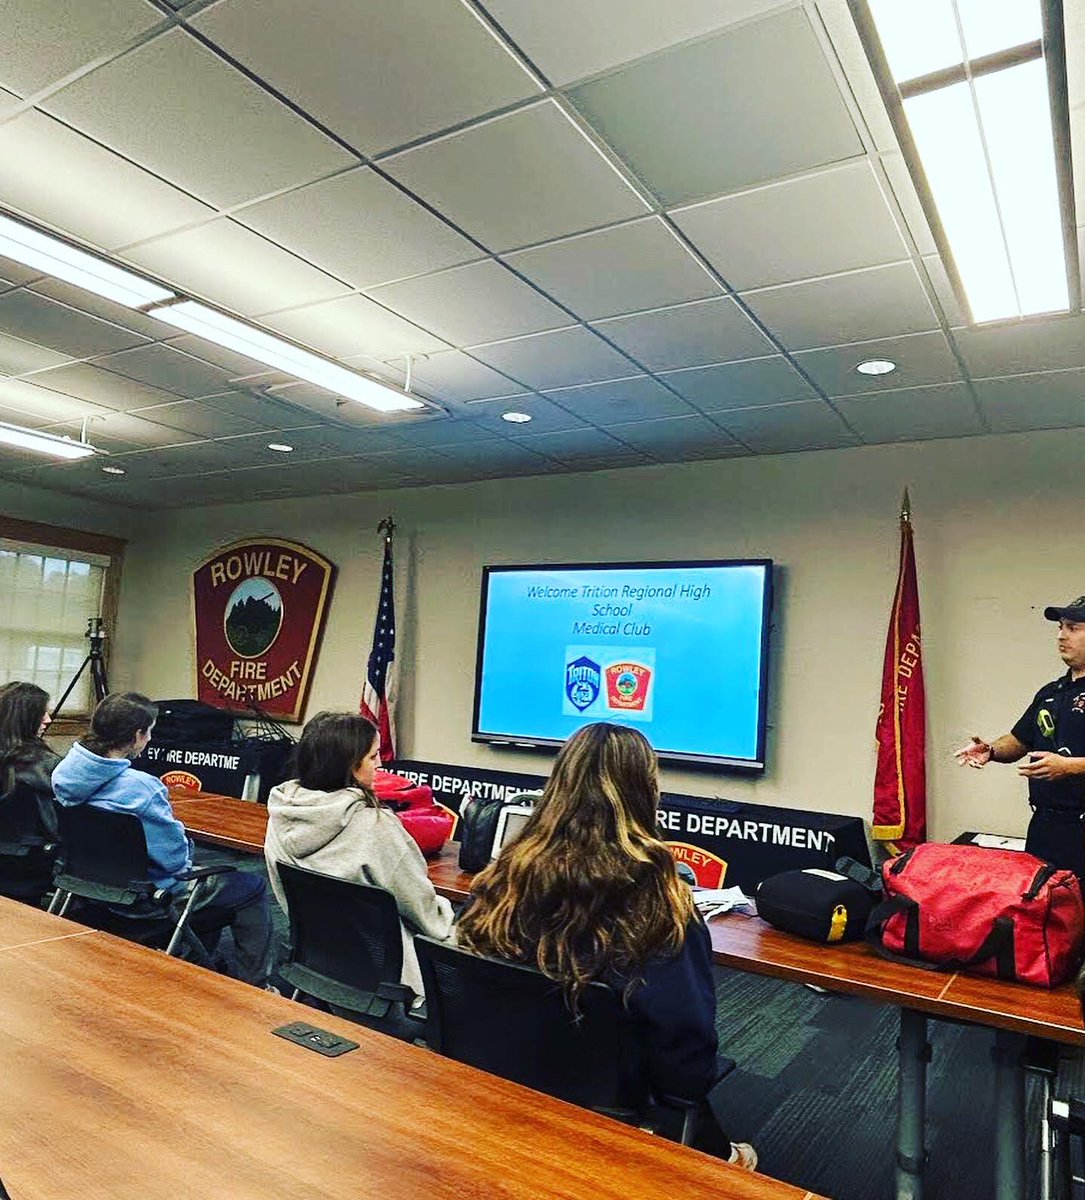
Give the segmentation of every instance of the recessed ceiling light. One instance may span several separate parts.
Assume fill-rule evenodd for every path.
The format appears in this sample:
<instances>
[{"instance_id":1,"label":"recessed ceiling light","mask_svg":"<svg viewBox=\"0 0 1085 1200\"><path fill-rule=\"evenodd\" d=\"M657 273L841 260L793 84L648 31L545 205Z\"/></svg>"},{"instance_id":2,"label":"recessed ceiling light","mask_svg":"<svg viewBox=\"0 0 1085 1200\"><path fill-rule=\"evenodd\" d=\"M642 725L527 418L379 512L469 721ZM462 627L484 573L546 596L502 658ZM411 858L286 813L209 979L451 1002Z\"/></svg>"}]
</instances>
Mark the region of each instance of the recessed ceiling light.
<instances>
[{"instance_id":1,"label":"recessed ceiling light","mask_svg":"<svg viewBox=\"0 0 1085 1200\"><path fill-rule=\"evenodd\" d=\"M502 419L511 423L525 423L529 422L533 419L531 415L523 412L515 411L509 411L502 414Z\"/></svg>"},{"instance_id":2,"label":"recessed ceiling light","mask_svg":"<svg viewBox=\"0 0 1085 1200\"><path fill-rule=\"evenodd\" d=\"M856 371L865 375L874 376L884 375L892 372L896 369L896 365L893 361L882 359L871 359L859 363L856 367Z\"/></svg>"},{"instance_id":3,"label":"recessed ceiling light","mask_svg":"<svg viewBox=\"0 0 1085 1200\"><path fill-rule=\"evenodd\" d=\"M101 468L103 472L111 475L120 476L126 474L125 469L113 466L106 466Z\"/></svg>"},{"instance_id":4,"label":"recessed ceiling light","mask_svg":"<svg viewBox=\"0 0 1085 1200\"><path fill-rule=\"evenodd\" d=\"M290 445L282 443L269 443L267 447L270 450L285 453L293 451L293 447Z\"/></svg>"}]
</instances>

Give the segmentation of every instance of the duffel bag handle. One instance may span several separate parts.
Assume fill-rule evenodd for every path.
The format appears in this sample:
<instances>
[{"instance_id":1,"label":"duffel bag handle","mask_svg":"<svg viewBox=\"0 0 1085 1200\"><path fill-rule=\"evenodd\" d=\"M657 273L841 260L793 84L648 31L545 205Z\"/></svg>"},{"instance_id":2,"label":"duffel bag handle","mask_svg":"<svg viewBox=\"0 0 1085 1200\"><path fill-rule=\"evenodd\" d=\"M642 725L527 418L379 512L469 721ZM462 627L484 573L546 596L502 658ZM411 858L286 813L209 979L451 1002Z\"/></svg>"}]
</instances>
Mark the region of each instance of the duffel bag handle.
<instances>
[{"instance_id":1,"label":"duffel bag handle","mask_svg":"<svg viewBox=\"0 0 1085 1200\"><path fill-rule=\"evenodd\" d=\"M997 978L1009 981L1016 980L1016 967L1013 920L1007 917L996 918L989 933L975 953L966 959L950 959L940 963L929 962L919 957L919 905L913 900L898 896L893 896L886 899L872 910L865 929L865 940L884 958L929 971L955 972L976 966L990 959L995 959ZM896 914L904 914L905 920L904 944L906 953L901 954L888 949L882 941L881 928L885 921Z\"/></svg>"}]
</instances>

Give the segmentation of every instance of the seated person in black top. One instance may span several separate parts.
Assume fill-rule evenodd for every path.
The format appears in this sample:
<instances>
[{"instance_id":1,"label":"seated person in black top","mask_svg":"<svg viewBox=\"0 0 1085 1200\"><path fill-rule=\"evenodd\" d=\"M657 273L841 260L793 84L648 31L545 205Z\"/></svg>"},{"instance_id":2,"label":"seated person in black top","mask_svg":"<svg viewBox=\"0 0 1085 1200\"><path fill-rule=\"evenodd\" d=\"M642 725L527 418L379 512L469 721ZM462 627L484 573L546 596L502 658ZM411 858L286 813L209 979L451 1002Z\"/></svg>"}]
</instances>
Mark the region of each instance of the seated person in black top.
<instances>
[{"instance_id":1,"label":"seated person in black top","mask_svg":"<svg viewBox=\"0 0 1085 1200\"><path fill-rule=\"evenodd\" d=\"M48 840L56 838L57 826L50 775L60 759L42 739L51 719L48 710L49 695L46 691L33 683L14 681L0 687L0 806L19 784L33 794L37 802L37 827L19 831ZM35 860L18 861L5 862L2 872L5 880L17 890L5 887L0 879L0 892L7 891L21 899L39 900L51 884L51 868Z\"/></svg>"},{"instance_id":2,"label":"seated person in black top","mask_svg":"<svg viewBox=\"0 0 1085 1200\"><path fill-rule=\"evenodd\" d=\"M473 881L472 897L457 926L458 944L477 953L531 964L562 985L573 1012L580 992L590 981L602 981L620 993L638 1028L648 1086L654 1094L705 1100L717 1081L715 1003L709 936L687 885L679 880L671 853L655 832L659 795L656 756L646 739L634 729L601 723L586 726L567 741L557 758L548 783L522 833ZM710 1119L700 1147L753 1170L758 1159L751 1145L731 1143Z\"/></svg>"}]
</instances>

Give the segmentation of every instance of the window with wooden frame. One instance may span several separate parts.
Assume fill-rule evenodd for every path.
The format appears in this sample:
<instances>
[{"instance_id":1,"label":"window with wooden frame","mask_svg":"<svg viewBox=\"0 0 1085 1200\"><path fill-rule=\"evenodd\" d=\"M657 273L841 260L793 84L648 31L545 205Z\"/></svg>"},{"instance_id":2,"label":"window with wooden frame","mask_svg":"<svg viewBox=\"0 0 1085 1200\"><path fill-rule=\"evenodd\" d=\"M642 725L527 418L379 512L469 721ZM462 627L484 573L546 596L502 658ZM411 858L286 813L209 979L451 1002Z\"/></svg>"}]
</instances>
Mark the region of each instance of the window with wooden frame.
<instances>
[{"instance_id":1,"label":"window with wooden frame","mask_svg":"<svg viewBox=\"0 0 1085 1200\"><path fill-rule=\"evenodd\" d=\"M0 681L27 680L46 689L55 705L85 662L90 650L87 627L92 618L101 617L107 638L103 647L103 661L108 664L109 636L114 630L125 541L113 537L0 516ZM91 672L86 668L64 704L56 733L80 732L95 702Z\"/></svg>"}]
</instances>

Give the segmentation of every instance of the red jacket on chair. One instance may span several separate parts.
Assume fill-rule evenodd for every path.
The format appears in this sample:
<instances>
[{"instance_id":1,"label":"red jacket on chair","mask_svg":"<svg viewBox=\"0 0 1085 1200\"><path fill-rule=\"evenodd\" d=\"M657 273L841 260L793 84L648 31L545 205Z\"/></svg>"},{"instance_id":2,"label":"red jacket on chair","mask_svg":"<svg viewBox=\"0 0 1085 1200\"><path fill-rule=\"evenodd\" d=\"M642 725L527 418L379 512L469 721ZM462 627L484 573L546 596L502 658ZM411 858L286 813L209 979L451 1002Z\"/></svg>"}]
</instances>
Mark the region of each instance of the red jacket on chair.
<instances>
[{"instance_id":1,"label":"red jacket on chair","mask_svg":"<svg viewBox=\"0 0 1085 1200\"><path fill-rule=\"evenodd\" d=\"M431 856L439 852L449 837L454 823L454 816L434 802L431 788L427 785L418 785L403 776L377 768L374 779L374 790L381 803L395 811L405 828L419 846L423 854Z\"/></svg>"}]
</instances>

